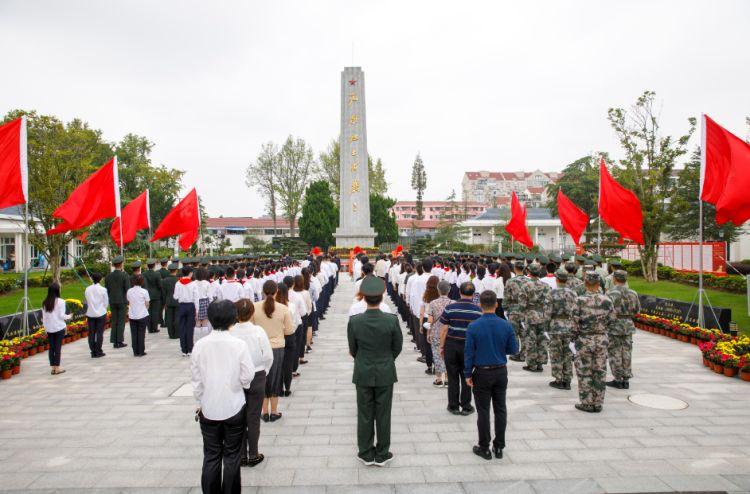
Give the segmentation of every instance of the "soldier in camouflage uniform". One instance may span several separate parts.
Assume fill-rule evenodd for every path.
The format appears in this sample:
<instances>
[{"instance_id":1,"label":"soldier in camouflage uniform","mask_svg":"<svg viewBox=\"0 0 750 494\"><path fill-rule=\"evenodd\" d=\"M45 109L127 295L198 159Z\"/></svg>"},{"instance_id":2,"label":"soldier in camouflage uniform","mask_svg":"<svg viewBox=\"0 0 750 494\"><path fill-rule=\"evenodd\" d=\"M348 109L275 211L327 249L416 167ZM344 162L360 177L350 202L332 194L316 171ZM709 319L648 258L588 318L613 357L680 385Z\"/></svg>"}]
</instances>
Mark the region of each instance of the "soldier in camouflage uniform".
<instances>
[{"instance_id":1,"label":"soldier in camouflage uniform","mask_svg":"<svg viewBox=\"0 0 750 494\"><path fill-rule=\"evenodd\" d=\"M637 293L627 287L627 273L621 269L613 272L613 288L606 293L612 299L617 320L615 324L609 328L609 337L608 352L610 368L615 379L606 383L609 386L619 389L629 389L629 380L632 376L631 362L632 356L633 334L635 330L633 319L640 311L640 303Z\"/></svg>"},{"instance_id":2,"label":"soldier in camouflage uniform","mask_svg":"<svg viewBox=\"0 0 750 494\"><path fill-rule=\"evenodd\" d=\"M510 357L511 360L524 362L526 355L526 350L523 344L525 331L524 324L524 313L526 309L521 304L520 298L524 285L530 281L523 273L525 264L524 261L516 261L513 265L516 276L507 281L504 287L504 293L503 306L508 320L511 324L518 340L520 350L518 354Z\"/></svg>"},{"instance_id":3,"label":"soldier in camouflage uniform","mask_svg":"<svg viewBox=\"0 0 750 494\"><path fill-rule=\"evenodd\" d=\"M559 270L554 273L557 280L557 288L551 290L547 295L545 305L550 309L550 321L548 333L550 337L549 346L549 355L554 381L549 383L550 386L558 389L569 390L572 377L572 353L569 347L575 325L574 319L577 306L577 294L567 286L571 278L574 278L574 274L570 274L564 270Z\"/></svg>"},{"instance_id":4,"label":"soldier in camouflage uniform","mask_svg":"<svg viewBox=\"0 0 750 494\"><path fill-rule=\"evenodd\" d=\"M608 340L608 331L617 321L612 300L601 292L601 276L593 270L585 273L586 294L577 298L577 306L575 319L577 324L573 331L576 352L575 359L575 365L578 382L580 403L574 405L577 409L591 413L601 412L605 393L605 387Z\"/></svg>"},{"instance_id":5,"label":"soldier in camouflage uniform","mask_svg":"<svg viewBox=\"0 0 750 494\"><path fill-rule=\"evenodd\" d=\"M604 289L605 287L605 292L609 292L614 286L614 271L622 269L622 264L618 261L612 261L608 263L608 269L611 273L605 278ZM626 281L625 286L628 287Z\"/></svg>"},{"instance_id":6,"label":"soldier in camouflage uniform","mask_svg":"<svg viewBox=\"0 0 750 494\"><path fill-rule=\"evenodd\" d=\"M585 294L585 286L582 280L576 276L578 269L577 265L573 262L567 262L565 265L565 270L568 274L568 280L566 283L566 287L574 291L578 297Z\"/></svg>"},{"instance_id":7,"label":"soldier in camouflage uniform","mask_svg":"<svg viewBox=\"0 0 750 494\"><path fill-rule=\"evenodd\" d=\"M547 351L548 341L545 335L549 325L549 307L545 304L547 295L551 291L550 287L539 279L543 269L539 263L532 263L528 268L530 279L523 287L520 298L522 307L525 307L524 320L526 328L524 336L524 346L526 353L526 365L523 369L532 372L542 372L542 366L547 363Z\"/></svg>"}]
</instances>

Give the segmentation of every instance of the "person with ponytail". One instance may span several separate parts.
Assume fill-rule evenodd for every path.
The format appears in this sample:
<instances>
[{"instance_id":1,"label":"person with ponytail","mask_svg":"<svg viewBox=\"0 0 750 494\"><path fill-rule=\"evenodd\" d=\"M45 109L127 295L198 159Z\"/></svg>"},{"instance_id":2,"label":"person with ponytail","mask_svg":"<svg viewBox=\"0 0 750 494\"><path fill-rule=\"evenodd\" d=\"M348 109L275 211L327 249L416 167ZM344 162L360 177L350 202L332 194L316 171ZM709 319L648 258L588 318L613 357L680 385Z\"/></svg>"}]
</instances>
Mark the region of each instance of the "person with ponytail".
<instances>
[{"instance_id":1,"label":"person with ponytail","mask_svg":"<svg viewBox=\"0 0 750 494\"><path fill-rule=\"evenodd\" d=\"M62 374L66 371L60 367L61 351L62 341L65 335L67 327L66 321L71 319L71 315L66 314L65 302L60 296L60 286L56 281L49 285L47 295L42 304L42 314L43 324L48 337L50 347L49 352L49 359L52 375Z\"/></svg>"},{"instance_id":2,"label":"person with ponytail","mask_svg":"<svg viewBox=\"0 0 750 494\"><path fill-rule=\"evenodd\" d=\"M264 329L269 339L273 354L273 364L267 372L265 391L265 398L262 408L262 419L266 422L279 420L282 416L278 411L278 398L282 391L282 372L284 357L285 337L293 335L295 330L289 309L285 305L276 302L276 297L279 287L275 281L268 279L263 285L262 291L264 299L254 304L254 312L250 321Z\"/></svg>"}]
</instances>

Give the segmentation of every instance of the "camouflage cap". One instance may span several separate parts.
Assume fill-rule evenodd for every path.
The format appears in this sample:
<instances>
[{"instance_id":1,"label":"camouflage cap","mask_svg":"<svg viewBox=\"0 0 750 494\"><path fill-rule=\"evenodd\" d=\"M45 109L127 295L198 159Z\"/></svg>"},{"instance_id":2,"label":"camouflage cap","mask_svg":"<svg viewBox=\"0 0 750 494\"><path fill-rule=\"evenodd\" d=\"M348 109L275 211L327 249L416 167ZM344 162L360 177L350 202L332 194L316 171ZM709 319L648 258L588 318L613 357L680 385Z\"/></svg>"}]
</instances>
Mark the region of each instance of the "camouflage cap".
<instances>
[{"instance_id":1,"label":"camouflage cap","mask_svg":"<svg viewBox=\"0 0 750 494\"><path fill-rule=\"evenodd\" d=\"M617 259L608 261L608 264L613 267L616 268L622 267L622 264L620 260L615 260Z\"/></svg>"},{"instance_id":2,"label":"camouflage cap","mask_svg":"<svg viewBox=\"0 0 750 494\"><path fill-rule=\"evenodd\" d=\"M560 269L558 269L554 274L557 280L565 282L568 280L569 276L568 272L564 270Z\"/></svg>"},{"instance_id":3,"label":"camouflage cap","mask_svg":"<svg viewBox=\"0 0 750 494\"><path fill-rule=\"evenodd\" d=\"M564 268L573 272L573 273L577 272L578 268L578 266L574 263L576 262L569 261L565 263Z\"/></svg>"},{"instance_id":4,"label":"camouflage cap","mask_svg":"<svg viewBox=\"0 0 750 494\"><path fill-rule=\"evenodd\" d=\"M545 256L541 255L542 256L538 256L538 262L543 265L546 265L548 262L549 264L549 258Z\"/></svg>"},{"instance_id":5,"label":"camouflage cap","mask_svg":"<svg viewBox=\"0 0 750 494\"><path fill-rule=\"evenodd\" d=\"M623 270L615 270L613 274L613 278L617 281L619 282L623 282L627 281L627 272Z\"/></svg>"},{"instance_id":6,"label":"camouflage cap","mask_svg":"<svg viewBox=\"0 0 750 494\"><path fill-rule=\"evenodd\" d=\"M562 259L561 256L557 255L552 255L554 256L550 256L550 261L551 261L557 264L561 264L562 263Z\"/></svg>"},{"instance_id":7,"label":"camouflage cap","mask_svg":"<svg viewBox=\"0 0 750 494\"><path fill-rule=\"evenodd\" d=\"M592 260L587 260L584 262L584 266L596 266L596 263Z\"/></svg>"},{"instance_id":8,"label":"camouflage cap","mask_svg":"<svg viewBox=\"0 0 750 494\"><path fill-rule=\"evenodd\" d=\"M587 284L601 283L601 277L599 273L595 271L590 271L586 272L584 277Z\"/></svg>"},{"instance_id":9,"label":"camouflage cap","mask_svg":"<svg viewBox=\"0 0 750 494\"><path fill-rule=\"evenodd\" d=\"M599 263L600 263L604 260L603 259L600 255L593 255L592 258L593 261Z\"/></svg>"},{"instance_id":10,"label":"camouflage cap","mask_svg":"<svg viewBox=\"0 0 750 494\"><path fill-rule=\"evenodd\" d=\"M523 270L525 267L525 262L521 260L522 261L516 261L513 263L514 269L519 270Z\"/></svg>"},{"instance_id":11,"label":"camouflage cap","mask_svg":"<svg viewBox=\"0 0 750 494\"><path fill-rule=\"evenodd\" d=\"M539 277L542 273L542 265L537 263L533 263L528 266L529 273L534 276Z\"/></svg>"}]
</instances>

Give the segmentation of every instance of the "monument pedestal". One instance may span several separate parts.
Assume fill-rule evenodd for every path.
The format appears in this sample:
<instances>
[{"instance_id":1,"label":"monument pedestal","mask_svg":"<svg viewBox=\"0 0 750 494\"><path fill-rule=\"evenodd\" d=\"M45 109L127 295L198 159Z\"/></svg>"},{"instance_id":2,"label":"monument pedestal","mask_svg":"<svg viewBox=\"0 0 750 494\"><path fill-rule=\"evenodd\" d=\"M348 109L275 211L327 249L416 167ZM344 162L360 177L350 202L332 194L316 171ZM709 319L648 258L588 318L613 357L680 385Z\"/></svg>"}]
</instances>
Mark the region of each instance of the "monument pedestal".
<instances>
[{"instance_id":1,"label":"monument pedestal","mask_svg":"<svg viewBox=\"0 0 750 494\"><path fill-rule=\"evenodd\" d=\"M334 234L334 238L336 239L336 247L353 248L357 246L364 248L371 248L375 246L374 242L376 234L373 228L369 227L354 231L345 231L341 228L338 228Z\"/></svg>"}]
</instances>

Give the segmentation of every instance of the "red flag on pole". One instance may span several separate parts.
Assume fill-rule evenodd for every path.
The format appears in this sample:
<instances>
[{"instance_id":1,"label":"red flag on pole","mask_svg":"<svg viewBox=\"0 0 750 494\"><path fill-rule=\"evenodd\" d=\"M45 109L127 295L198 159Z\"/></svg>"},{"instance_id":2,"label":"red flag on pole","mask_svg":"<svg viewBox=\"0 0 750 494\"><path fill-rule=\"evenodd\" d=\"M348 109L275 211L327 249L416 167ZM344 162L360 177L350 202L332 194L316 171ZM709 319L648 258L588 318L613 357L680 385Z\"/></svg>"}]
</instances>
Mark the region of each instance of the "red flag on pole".
<instances>
[{"instance_id":1,"label":"red flag on pole","mask_svg":"<svg viewBox=\"0 0 750 494\"><path fill-rule=\"evenodd\" d=\"M198 237L198 232L200 225L200 216L198 198L195 187L170 211L155 231L151 241L153 242L160 239L172 236L179 236L179 244L182 249L186 251L194 244Z\"/></svg>"},{"instance_id":2,"label":"red flag on pole","mask_svg":"<svg viewBox=\"0 0 750 494\"><path fill-rule=\"evenodd\" d=\"M600 164L599 199L598 210L602 220L625 238L640 244L644 243L642 230L643 216L639 199L634 193L616 182L609 172L602 157Z\"/></svg>"},{"instance_id":3,"label":"red flag on pole","mask_svg":"<svg viewBox=\"0 0 750 494\"><path fill-rule=\"evenodd\" d=\"M517 241L529 248L533 248L533 242L529 234L526 224L526 208L520 202L515 192L512 193L511 208L511 219L505 226L506 231Z\"/></svg>"},{"instance_id":4,"label":"red flag on pole","mask_svg":"<svg viewBox=\"0 0 750 494\"><path fill-rule=\"evenodd\" d=\"M145 190L144 192L134 199L126 206L122 210L121 216L115 219L112 224L110 230L110 235L112 239L118 247L122 247L121 243L126 244L131 242L135 239L137 231L150 228L149 190ZM124 227L121 233L120 228L121 222Z\"/></svg>"},{"instance_id":5,"label":"red flag on pole","mask_svg":"<svg viewBox=\"0 0 750 494\"><path fill-rule=\"evenodd\" d=\"M574 204L562 191L562 189L558 189L557 202L558 208L558 212L562 225L565 230L572 238L577 247L580 243L580 239L589 222L589 216Z\"/></svg>"},{"instance_id":6,"label":"red flag on pole","mask_svg":"<svg viewBox=\"0 0 750 494\"><path fill-rule=\"evenodd\" d=\"M26 118L25 116L9 122L0 126L0 209L26 203L28 196L27 138L26 131Z\"/></svg>"},{"instance_id":7,"label":"red flag on pole","mask_svg":"<svg viewBox=\"0 0 750 494\"><path fill-rule=\"evenodd\" d=\"M55 227L47 231L47 235L62 233L66 231L82 229L100 220L120 216L119 183L116 157L114 157L90 176L74 190L66 201L54 211L53 216L64 221Z\"/></svg>"},{"instance_id":8,"label":"red flag on pole","mask_svg":"<svg viewBox=\"0 0 750 494\"><path fill-rule=\"evenodd\" d=\"M703 136L701 163L701 199L716 206L716 220L720 225L730 221L739 227L750 218L750 149L750 145L730 132L723 128L707 116L703 115Z\"/></svg>"}]
</instances>

